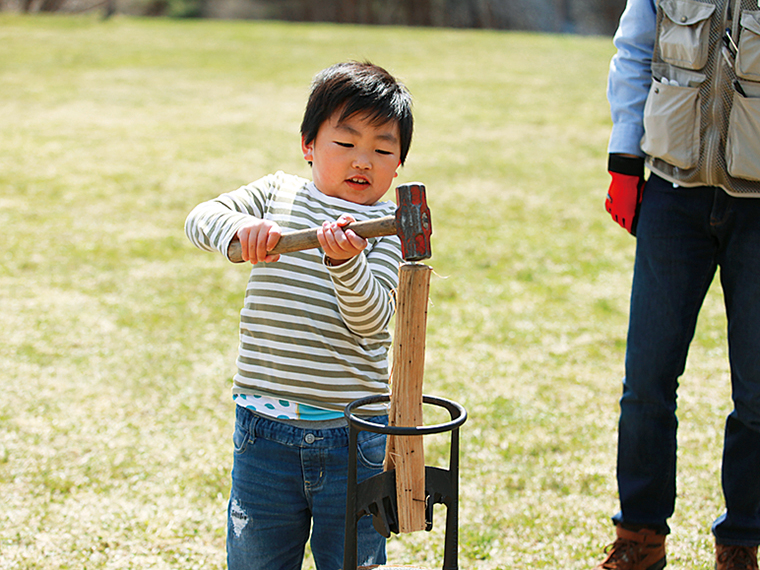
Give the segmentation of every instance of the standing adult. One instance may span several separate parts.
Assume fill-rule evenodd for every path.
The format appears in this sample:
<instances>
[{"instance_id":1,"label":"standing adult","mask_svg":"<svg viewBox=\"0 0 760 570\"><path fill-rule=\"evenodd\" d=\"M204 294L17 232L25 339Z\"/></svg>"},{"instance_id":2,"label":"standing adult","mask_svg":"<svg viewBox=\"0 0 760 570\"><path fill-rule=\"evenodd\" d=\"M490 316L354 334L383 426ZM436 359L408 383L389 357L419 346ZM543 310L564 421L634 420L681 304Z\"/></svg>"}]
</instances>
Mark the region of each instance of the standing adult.
<instances>
[{"instance_id":1,"label":"standing adult","mask_svg":"<svg viewBox=\"0 0 760 570\"><path fill-rule=\"evenodd\" d=\"M726 305L733 409L726 419L721 481L727 510L713 523L717 570L757 569L757 546L760 542L760 198L760 3L756 0L629 0L614 39L617 52L611 62L608 89L613 125L609 146L609 168L612 178L605 206L614 220L637 238L622 398L618 431L617 480L621 510L613 517L617 538L596 570L659 570L666 565L665 541L676 498L676 393L703 300L718 267ZM652 174L644 180L644 163Z\"/></svg>"}]
</instances>

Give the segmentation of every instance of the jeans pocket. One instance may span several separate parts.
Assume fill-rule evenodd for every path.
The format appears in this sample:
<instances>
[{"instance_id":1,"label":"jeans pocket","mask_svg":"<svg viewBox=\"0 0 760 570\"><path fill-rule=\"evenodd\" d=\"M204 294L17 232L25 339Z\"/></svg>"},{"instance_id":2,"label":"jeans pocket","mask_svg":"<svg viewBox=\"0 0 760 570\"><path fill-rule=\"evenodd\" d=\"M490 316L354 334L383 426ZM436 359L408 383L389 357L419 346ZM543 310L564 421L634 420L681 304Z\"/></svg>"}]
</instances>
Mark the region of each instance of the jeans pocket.
<instances>
[{"instance_id":1,"label":"jeans pocket","mask_svg":"<svg viewBox=\"0 0 760 570\"><path fill-rule=\"evenodd\" d=\"M644 135L641 142L641 148L646 154L663 160L677 167L687 169L695 166L699 156L700 108L699 84L704 80L704 75L678 70L678 73L671 74L671 78L654 76L644 111Z\"/></svg>"},{"instance_id":2,"label":"jeans pocket","mask_svg":"<svg viewBox=\"0 0 760 570\"><path fill-rule=\"evenodd\" d=\"M755 181L760 181L760 86L741 83L746 97L737 92L734 93L733 105L729 119L728 131L726 147L726 159L728 172L733 177Z\"/></svg>"},{"instance_id":3,"label":"jeans pocket","mask_svg":"<svg viewBox=\"0 0 760 570\"><path fill-rule=\"evenodd\" d=\"M659 5L663 12L663 16L658 43L662 60L680 67L695 70L701 69L706 65L709 53L709 37L711 17L715 11L715 5L708 4L691 0L662 0Z\"/></svg>"},{"instance_id":4,"label":"jeans pocket","mask_svg":"<svg viewBox=\"0 0 760 570\"><path fill-rule=\"evenodd\" d=\"M743 11L740 21L741 25L737 54L735 70L738 77L749 81L760 81L760 11Z\"/></svg>"},{"instance_id":5,"label":"jeans pocket","mask_svg":"<svg viewBox=\"0 0 760 570\"><path fill-rule=\"evenodd\" d=\"M235 424L233 435L234 454L243 454L254 441L254 437L248 428L244 427L238 420Z\"/></svg>"},{"instance_id":6,"label":"jeans pocket","mask_svg":"<svg viewBox=\"0 0 760 570\"><path fill-rule=\"evenodd\" d=\"M358 460L364 466L371 469L382 469L385 456L386 435L369 432L361 432L358 441Z\"/></svg>"}]
</instances>

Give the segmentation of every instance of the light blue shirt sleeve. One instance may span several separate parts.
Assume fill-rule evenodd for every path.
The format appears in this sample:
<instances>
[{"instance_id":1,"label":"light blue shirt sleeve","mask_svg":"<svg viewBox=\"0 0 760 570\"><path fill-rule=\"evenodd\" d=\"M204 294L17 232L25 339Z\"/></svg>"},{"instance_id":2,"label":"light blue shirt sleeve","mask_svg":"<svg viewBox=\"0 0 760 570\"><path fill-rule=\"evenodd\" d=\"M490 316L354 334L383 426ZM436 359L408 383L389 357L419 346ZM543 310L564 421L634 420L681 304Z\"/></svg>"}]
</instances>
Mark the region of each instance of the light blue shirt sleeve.
<instances>
[{"instance_id":1,"label":"light blue shirt sleeve","mask_svg":"<svg viewBox=\"0 0 760 570\"><path fill-rule=\"evenodd\" d=\"M623 153L644 156L639 145L643 134L643 113L651 82L651 67L654 45L656 25L656 7L655 0L628 0L613 41L617 51L610 64L607 93L613 125L608 147L608 153Z\"/></svg>"}]
</instances>

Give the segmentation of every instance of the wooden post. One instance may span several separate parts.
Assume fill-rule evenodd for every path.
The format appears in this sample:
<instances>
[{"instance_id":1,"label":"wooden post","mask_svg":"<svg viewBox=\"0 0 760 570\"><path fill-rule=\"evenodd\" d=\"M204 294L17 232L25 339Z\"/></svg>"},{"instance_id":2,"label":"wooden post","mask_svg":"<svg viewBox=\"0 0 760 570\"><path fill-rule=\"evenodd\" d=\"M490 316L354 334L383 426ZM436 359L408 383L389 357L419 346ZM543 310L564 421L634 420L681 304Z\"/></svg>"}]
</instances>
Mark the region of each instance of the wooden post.
<instances>
[{"instance_id":1,"label":"wooden post","mask_svg":"<svg viewBox=\"0 0 760 570\"><path fill-rule=\"evenodd\" d=\"M397 294L396 320L393 357L392 388L389 424L406 427L423 425L422 392L424 369L427 312L431 267L417 263L403 263L399 270L399 283ZM407 533L425 529L425 462L422 436L389 436L384 470L396 469L396 490L400 533Z\"/></svg>"}]
</instances>

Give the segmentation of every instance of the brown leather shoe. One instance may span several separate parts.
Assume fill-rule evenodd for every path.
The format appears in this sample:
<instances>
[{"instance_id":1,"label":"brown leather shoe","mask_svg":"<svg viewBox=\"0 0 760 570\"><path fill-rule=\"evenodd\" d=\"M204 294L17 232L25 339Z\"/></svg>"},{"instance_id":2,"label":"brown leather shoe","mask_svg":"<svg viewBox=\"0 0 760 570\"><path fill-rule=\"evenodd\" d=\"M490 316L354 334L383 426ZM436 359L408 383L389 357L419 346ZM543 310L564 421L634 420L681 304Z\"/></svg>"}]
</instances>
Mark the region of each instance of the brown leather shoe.
<instances>
[{"instance_id":1,"label":"brown leather shoe","mask_svg":"<svg viewBox=\"0 0 760 570\"><path fill-rule=\"evenodd\" d=\"M758 570L757 554L758 546L754 547L716 544L716 570Z\"/></svg>"},{"instance_id":2,"label":"brown leather shoe","mask_svg":"<svg viewBox=\"0 0 760 570\"><path fill-rule=\"evenodd\" d=\"M643 529L636 531L628 530L618 525L616 526L617 540L605 548L606 559L594 568L594 570L660 570L666 566L665 543L665 535L660 535L650 529Z\"/></svg>"}]
</instances>

